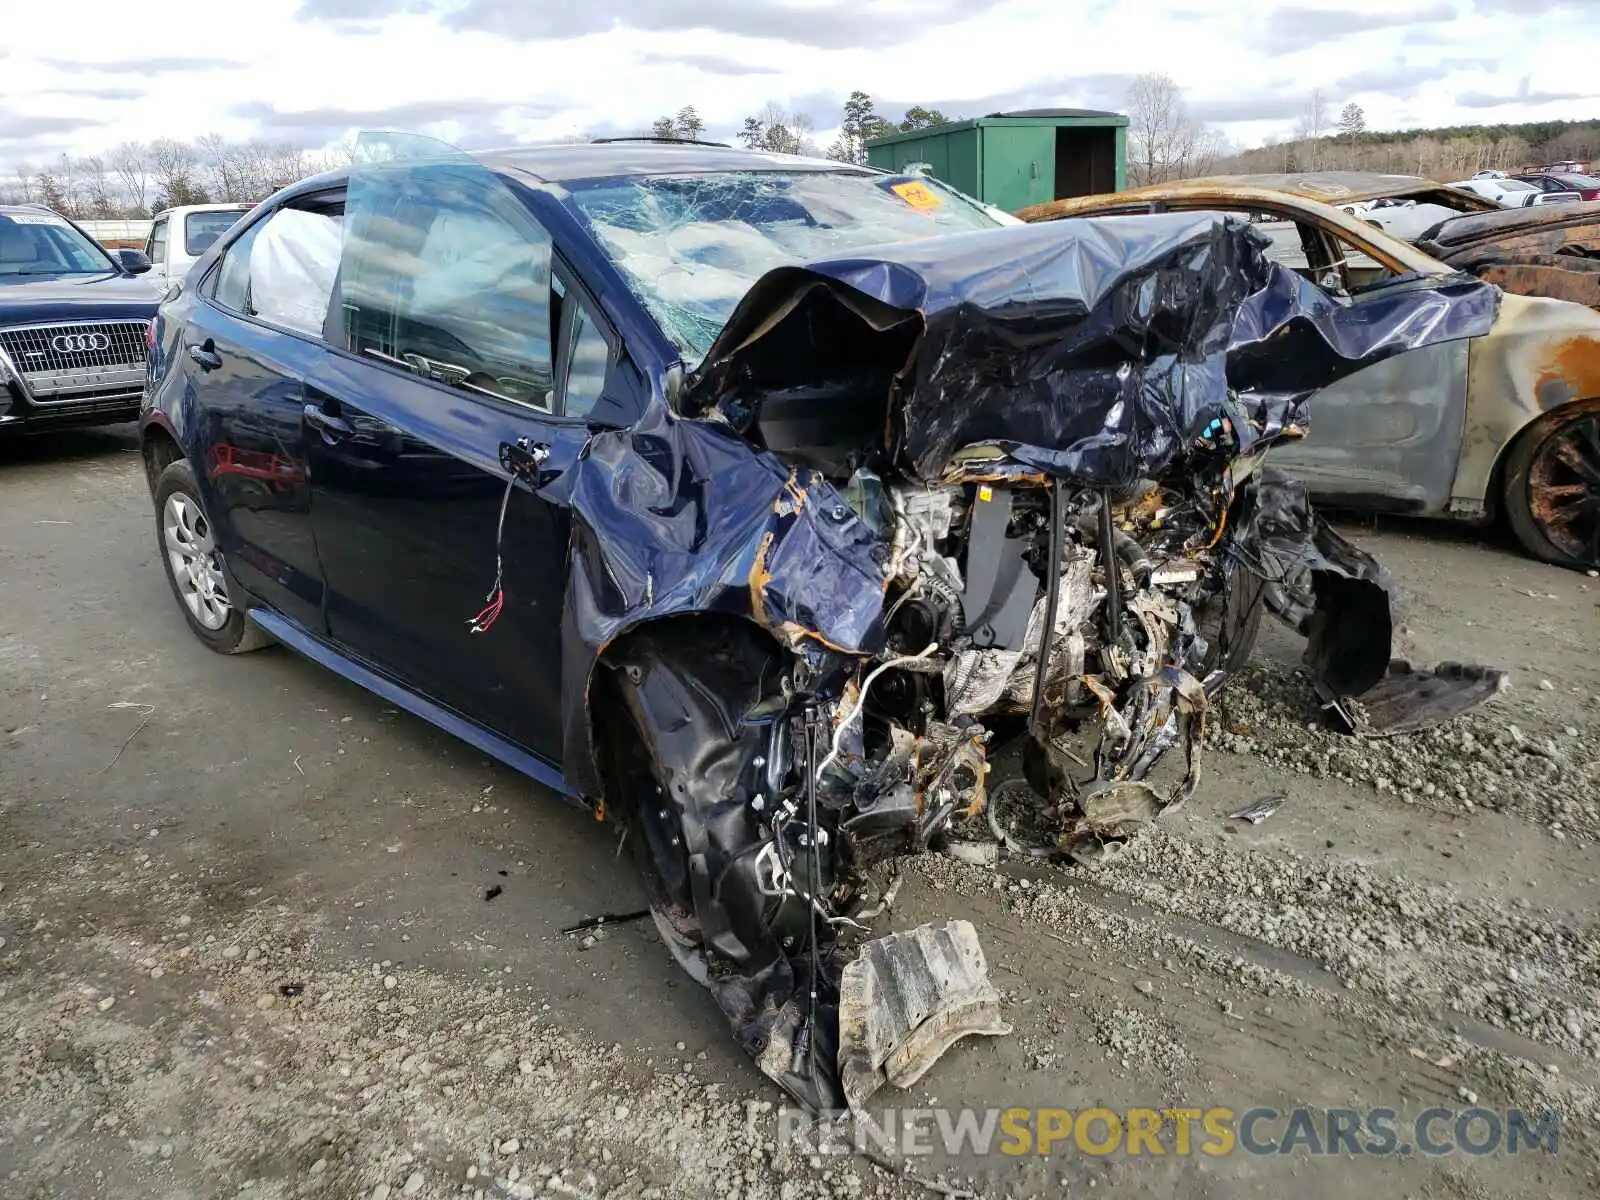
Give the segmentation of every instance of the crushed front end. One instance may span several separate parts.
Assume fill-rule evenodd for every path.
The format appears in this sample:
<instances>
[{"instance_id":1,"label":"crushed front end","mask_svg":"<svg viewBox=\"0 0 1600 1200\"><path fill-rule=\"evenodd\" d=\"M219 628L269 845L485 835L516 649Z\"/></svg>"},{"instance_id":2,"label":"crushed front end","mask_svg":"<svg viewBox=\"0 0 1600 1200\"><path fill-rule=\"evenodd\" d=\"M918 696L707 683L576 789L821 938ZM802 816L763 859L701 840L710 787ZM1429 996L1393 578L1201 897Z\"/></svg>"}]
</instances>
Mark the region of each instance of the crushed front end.
<instances>
[{"instance_id":1,"label":"crushed front end","mask_svg":"<svg viewBox=\"0 0 1600 1200\"><path fill-rule=\"evenodd\" d=\"M931 239L767 275L754 287L660 424L594 447L593 489L574 496L580 519L655 471L650 514L677 513L696 567L617 561L579 581L580 611L600 611L606 587L679 597L729 620L665 625L609 657L608 699L627 715L607 791L631 799L626 828L650 884L658 927L686 967L709 988L760 1068L811 1108L858 1107L881 1082L909 1084L957 1037L1006 1031L971 927L957 921L859 945L886 900L864 884L875 863L934 846L994 842L1040 854L1092 855L1191 795L1199 779L1210 701L1248 654L1261 612L1269 607L1308 635L1308 655L1333 698L1358 697L1389 675L1389 583L1375 563L1313 516L1300 489L1263 471L1272 444L1304 433L1307 400L1317 388L1391 353L1488 329L1496 293L1471 280L1397 292L1356 312L1267 260L1258 233L1216 214L1056 223ZM694 468L715 464L723 489L712 518L668 503L706 470L662 470L662 445ZM998 790L1027 802L1002 815L992 804ZM606 638L632 617L617 605Z\"/></svg>"}]
</instances>

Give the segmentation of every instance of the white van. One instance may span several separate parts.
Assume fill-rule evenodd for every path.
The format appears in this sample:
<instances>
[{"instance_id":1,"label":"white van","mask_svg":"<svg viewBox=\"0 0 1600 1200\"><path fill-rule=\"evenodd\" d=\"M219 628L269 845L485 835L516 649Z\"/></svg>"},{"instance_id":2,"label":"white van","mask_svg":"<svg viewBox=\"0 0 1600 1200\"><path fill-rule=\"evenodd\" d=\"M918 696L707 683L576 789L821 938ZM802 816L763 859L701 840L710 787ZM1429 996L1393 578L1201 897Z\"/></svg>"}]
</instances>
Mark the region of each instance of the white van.
<instances>
[{"instance_id":1,"label":"white van","mask_svg":"<svg viewBox=\"0 0 1600 1200\"><path fill-rule=\"evenodd\" d=\"M210 246L254 205L231 203L183 206L164 210L154 217L144 251L153 263L150 278L162 286L181 279Z\"/></svg>"}]
</instances>

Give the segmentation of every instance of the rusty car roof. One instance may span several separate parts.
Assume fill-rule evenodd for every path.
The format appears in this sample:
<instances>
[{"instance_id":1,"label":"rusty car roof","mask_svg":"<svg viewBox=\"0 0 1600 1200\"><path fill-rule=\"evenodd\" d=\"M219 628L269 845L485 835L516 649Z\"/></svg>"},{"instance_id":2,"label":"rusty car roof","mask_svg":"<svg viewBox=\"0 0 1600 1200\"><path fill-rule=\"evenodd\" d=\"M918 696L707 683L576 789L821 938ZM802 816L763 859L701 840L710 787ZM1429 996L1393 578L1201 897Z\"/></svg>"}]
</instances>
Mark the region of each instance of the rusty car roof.
<instances>
[{"instance_id":1,"label":"rusty car roof","mask_svg":"<svg viewBox=\"0 0 1600 1200\"><path fill-rule=\"evenodd\" d=\"M1490 212L1500 207L1495 201L1424 178L1408 175L1350 171L1324 171L1291 173L1211 176L1136 187L1117 194L1129 196L1168 194L1176 190L1216 191L1238 188L1263 189L1337 205L1362 202L1382 198L1405 198L1431 193L1448 192L1452 200L1460 196L1468 207Z\"/></svg>"},{"instance_id":2,"label":"rusty car roof","mask_svg":"<svg viewBox=\"0 0 1600 1200\"><path fill-rule=\"evenodd\" d=\"M1019 210L1016 215L1027 223L1081 216L1102 215L1111 211L1153 204L1225 210L1233 206L1254 204L1315 213L1320 220L1352 244L1393 270L1422 274L1449 274L1456 270L1405 241L1344 210L1334 200L1286 191L1271 185L1272 180L1306 177L1261 175L1201 178L1146 186L1125 191L1051 201ZM1400 176L1362 176L1366 178L1400 179L1428 184ZM1343 174L1336 172L1316 176L1319 180ZM1487 201L1488 207L1498 210L1499 206ZM1451 193L1481 200L1465 193Z\"/></svg>"}]
</instances>

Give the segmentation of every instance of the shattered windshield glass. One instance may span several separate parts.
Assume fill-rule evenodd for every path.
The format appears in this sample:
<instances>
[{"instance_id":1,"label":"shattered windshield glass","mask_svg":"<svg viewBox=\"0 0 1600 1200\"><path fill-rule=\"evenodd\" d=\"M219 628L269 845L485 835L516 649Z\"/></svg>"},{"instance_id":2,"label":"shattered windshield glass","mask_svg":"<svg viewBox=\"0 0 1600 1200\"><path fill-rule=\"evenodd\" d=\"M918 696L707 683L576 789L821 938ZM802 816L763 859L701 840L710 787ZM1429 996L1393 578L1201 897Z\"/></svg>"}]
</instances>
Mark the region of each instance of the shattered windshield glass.
<instances>
[{"instance_id":1,"label":"shattered windshield glass","mask_svg":"<svg viewBox=\"0 0 1600 1200\"><path fill-rule=\"evenodd\" d=\"M575 204L599 243L614 259L639 298L691 365L701 359L747 290L770 269L833 256L862 247L917 239L941 233L992 228L1003 223L980 205L931 178L842 172L745 172L605 179L573 187Z\"/></svg>"}]
</instances>

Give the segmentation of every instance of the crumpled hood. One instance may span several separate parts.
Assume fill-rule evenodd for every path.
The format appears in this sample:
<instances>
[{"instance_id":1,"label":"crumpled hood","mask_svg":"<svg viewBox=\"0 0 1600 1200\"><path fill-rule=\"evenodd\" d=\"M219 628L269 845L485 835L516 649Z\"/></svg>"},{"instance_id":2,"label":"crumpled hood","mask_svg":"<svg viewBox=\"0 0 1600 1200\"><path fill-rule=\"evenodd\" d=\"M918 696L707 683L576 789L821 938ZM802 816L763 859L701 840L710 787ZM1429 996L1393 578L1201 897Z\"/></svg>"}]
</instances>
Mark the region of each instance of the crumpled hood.
<instances>
[{"instance_id":1,"label":"crumpled hood","mask_svg":"<svg viewBox=\"0 0 1600 1200\"><path fill-rule=\"evenodd\" d=\"M1486 334L1494 318L1497 291L1467 277L1396 283L1351 301L1333 297L1265 257L1270 242L1244 222L1213 212L1070 220L935 237L769 272L747 294L684 389L685 411L755 412L762 394L858 376L864 388L887 388L890 445L922 479L939 479L961 447L992 442L1031 468L1088 485L1115 486L1180 470L1197 437L1213 422L1228 417L1244 442L1305 423L1304 402L1313 391L1386 356L1426 344Z\"/></svg>"}]
</instances>

